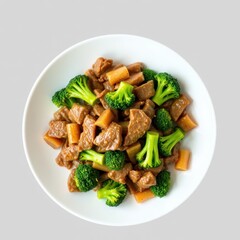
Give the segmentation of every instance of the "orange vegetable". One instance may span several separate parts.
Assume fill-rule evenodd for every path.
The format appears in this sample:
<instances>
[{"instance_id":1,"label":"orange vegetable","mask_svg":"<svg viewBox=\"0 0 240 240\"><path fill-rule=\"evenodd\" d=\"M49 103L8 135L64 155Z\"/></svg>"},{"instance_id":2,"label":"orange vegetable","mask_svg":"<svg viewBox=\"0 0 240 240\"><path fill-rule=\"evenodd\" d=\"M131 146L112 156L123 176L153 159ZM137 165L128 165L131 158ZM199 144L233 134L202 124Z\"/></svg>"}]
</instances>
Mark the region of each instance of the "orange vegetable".
<instances>
[{"instance_id":1,"label":"orange vegetable","mask_svg":"<svg viewBox=\"0 0 240 240\"><path fill-rule=\"evenodd\" d=\"M188 114L186 114L177 121L178 126L182 128L185 132L189 131L197 126L197 125L193 120Z\"/></svg>"},{"instance_id":2,"label":"orange vegetable","mask_svg":"<svg viewBox=\"0 0 240 240\"><path fill-rule=\"evenodd\" d=\"M92 167L96 169L101 171L108 172L110 171L110 169L104 165L99 164L95 162L93 162L92 165Z\"/></svg>"},{"instance_id":3,"label":"orange vegetable","mask_svg":"<svg viewBox=\"0 0 240 240\"><path fill-rule=\"evenodd\" d=\"M52 148L56 149L60 148L63 144L64 143L64 139L55 138L55 137L48 136L48 132L46 133L45 133L44 137L43 137L46 143L52 147Z\"/></svg>"},{"instance_id":4,"label":"orange vegetable","mask_svg":"<svg viewBox=\"0 0 240 240\"><path fill-rule=\"evenodd\" d=\"M141 203L147 200L154 198L155 196L150 189L148 189L142 192L138 192L134 193L135 200L139 203Z\"/></svg>"},{"instance_id":5,"label":"orange vegetable","mask_svg":"<svg viewBox=\"0 0 240 240\"><path fill-rule=\"evenodd\" d=\"M107 109L105 110L104 110L95 123L95 125L96 125L102 128L107 128L111 122L112 122L115 117L115 116L111 110L112 109Z\"/></svg>"},{"instance_id":6,"label":"orange vegetable","mask_svg":"<svg viewBox=\"0 0 240 240\"><path fill-rule=\"evenodd\" d=\"M183 171L188 170L189 161L190 157L190 151L187 149L180 149L179 152L179 158L177 162L175 163L175 167L177 170L181 170Z\"/></svg>"},{"instance_id":7,"label":"orange vegetable","mask_svg":"<svg viewBox=\"0 0 240 240\"><path fill-rule=\"evenodd\" d=\"M128 130L129 121L121 121L123 122L118 122L118 124L122 127L122 131L123 135L126 135Z\"/></svg>"},{"instance_id":8,"label":"orange vegetable","mask_svg":"<svg viewBox=\"0 0 240 240\"><path fill-rule=\"evenodd\" d=\"M71 144L78 143L80 135L80 126L76 123L70 123L66 125L67 129L68 140L69 144Z\"/></svg>"},{"instance_id":9,"label":"orange vegetable","mask_svg":"<svg viewBox=\"0 0 240 240\"><path fill-rule=\"evenodd\" d=\"M126 79L129 78L129 74L128 70L126 66L122 66L124 67L121 67L106 73L106 76L110 84L113 85L117 83L121 82L121 81Z\"/></svg>"},{"instance_id":10,"label":"orange vegetable","mask_svg":"<svg viewBox=\"0 0 240 240\"><path fill-rule=\"evenodd\" d=\"M137 142L127 148L126 151L130 161L134 164L136 164L136 155L139 151L140 153L141 147L141 146L140 142Z\"/></svg>"}]
</instances>

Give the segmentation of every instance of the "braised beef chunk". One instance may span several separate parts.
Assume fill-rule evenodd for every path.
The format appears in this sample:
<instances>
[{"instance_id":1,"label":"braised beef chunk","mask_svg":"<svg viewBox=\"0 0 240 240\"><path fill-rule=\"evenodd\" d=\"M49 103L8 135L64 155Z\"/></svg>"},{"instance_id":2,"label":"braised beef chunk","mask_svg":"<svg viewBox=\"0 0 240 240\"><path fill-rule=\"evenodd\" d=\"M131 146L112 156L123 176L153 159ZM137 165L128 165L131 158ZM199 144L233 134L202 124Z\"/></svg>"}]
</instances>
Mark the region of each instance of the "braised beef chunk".
<instances>
[{"instance_id":1,"label":"braised beef chunk","mask_svg":"<svg viewBox=\"0 0 240 240\"><path fill-rule=\"evenodd\" d=\"M89 113L90 109L89 107L85 105L81 105L77 103L74 103L71 109L70 108L69 117L72 120L70 121L77 123L81 125L82 124L84 119L88 113Z\"/></svg>"},{"instance_id":2,"label":"braised beef chunk","mask_svg":"<svg viewBox=\"0 0 240 240\"><path fill-rule=\"evenodd\" d=\"M126 163L123 168L124 169L118 170L120 171L116 171L114 170L109 172L108 175L109 178L117 182L124 184L126 183L126 177L128 174L132 169L132 164L130 163Z\"/></svg>"},{"instance_id":3,"label":"braised beef chunk","mask_svg":"<svg viewBox=\"0 0 240 240\"><path fill-rule=\"evenodd\" d=\"M109 91L107 90L106 89L102 91L98 89L95 89L94 92L96 95L98 99L99 97L100 102L102 105L104 109L108 109L109 107L104 98L105 94Z\"/></svg>"},{"instance_id":4,"label":"braised beef chunk","mask_svg":"<svg viewBox=\"0 0 240 240\"><path fill-rule=\"evenodd\" d=\"M61 153L61 151L56 158L55 161L59 166L63 167L63 166L67 168L67 169L71 169L73 166L73 161L64 161L63 157Z\"/></svg>"},{"instance_id":5,"label":"braised beef chunk","mask_svg":"<svg viewBox=\"0 0 240 240\"><path fill-rule=\"evenodd\" d=\"M109 81L107 81L103 83L104 88L109 91L114 91L114 86L109 83Z\"/></svg>"},{"instance_id":6,"label":"braised beef chunk","mask_svg":"<svg viewBox=\"0 0 240 240\"><path fill-rule=\"evenodd\" d=\"M102 132L95 138L94 143L95 145L99 147L99 151L103 152L109 150L116 150L121 146L122 142L122 127L118 124L114 122L112 122L106 129L102 130Z\"/></svg>"},{"instance_id":7,"label":"braised beef chunk","mask_svg":"<svg viewBox=\"0 0 240 240\"><path fill-rule=\"evenodd\" d=\"M79 148L82 150L92 149L91 148L93 147L93 143L96 133L96 129L95 120L92 116L88 115L85 117L82 127L83 125L83 131L80 136L79 144Z\"/></svg>"},{"instance_id":8,"label":"braised beef chunk","mask_svg":"<svg viewBox=\"0 0 240 240\"><path fill-rule=\"evenodd\" d=\"M59 138L66 138L67 136L67 130L66 126L67 122L66 121L52 120L49 123L49 128L48 135L52 137Z\"/></svg>"},{"instance_id":9,"label":"braised beef chunk","mask_svg":"<svg viewBox=\"0 0 240 240\"><path fill-rule=\"evenodd\" d=\"M55 161L58 165L62 167L63 165L64 167L64 163L63 158L61 152L60 152L56 158Z\"/></svg>"},{"instance_id":10,"label":"braised beef chunk","mask_svg":"<svg viewBox=\"0 0 240 240\"><path fill-rule=\"evenodd\" d=\"M96 103L93 107L93 113L94 111L95 115L100 116L105 109L101 106L103 105L97 104Z\"/></svg>"},{"instance_id":11,"label":"braised beef chunk","mask_svg":"<svg viewBox=\"0 0 240 240\"><path fill-rule=\"evenodd\" d=\"M129 116L130 112L130 109L139 109L144 105L144 101L138 101L134 103L133 102L132 106L123 111L123 116Z\"/></svg>"},{"instance_id":12,"label":"braised beef chunk","mask_svg":"<svg viewBox=\"0 0 240 240\"><path fill-rule=\"evenodd\" d=\"M172 155L168 157L164 158L164 164L167 165L174 163L178 160L179 156L180 143L177 143L174 147L172 151Z\"/></svg>"},{"instance_id":13,"label":"braised beef chunk","mask_svg":"<svg viewBox=\"0 0 240 240\"><path fill-rule=\"evenodd\" d=\"M145 100L150 98L154 96L155 94L154 84L153 80L151 80L146 83L141 85L142 86L139 86L134 89L134 93L140 101L141 100Z\"/></svg>"},{"instance_id":14,"label":"braised beef chunk","mask_svg":"<svg viewBox=\"0 0 240 240\"><path fill-rule=\"evenodd\" d=\"M180 98L176 99L172 104L170 108L170 113L174 121L177 121L180 116L186 108L190 103L190 101L185 95L181 95Z\"/></svg>"},{"instance_id":15,"label":"braised beef chunk","mask_svg":"<svg viewBox=\"0 0 240 240\"><path fill-rule=\"evenodd\" d=\"M144 191L143 190L155 185L156 185L156 177L151 173L153 172L148 171L147 170L137 182L136 184L138 185L140 191Z\"/></svg>"},{"instance_id":16,"label":"braised beef chunk","mask_svg":"<svg viewBox=\"0 0 240 240\"><path fill-rule=\"evenodd\" d=\"M68 146L66 142L61 151L62 160L65 161L70 161L77 160L79 155L80 150L79 149L78 145L72 144Z\"/></svg>"},{"instance_id":17,"label":"braised beef chunk","mask_svg":"<svg viewBox=\"0 0 240 240\"><path fill-rule=\"evenodd\" d=\"M90 80L97 82L98 80L98 79L95 74L93 70L92 69L88 69L85 73L85 74L89 79Z\"/></svg>"},{"instance_id":18,"label":"braised beef chunk","mask_svg":"<svg viewBox=\"0 0 240 240\"><path fill-rule=\"evenodd\" d=\"M102 83L98 81L96 81L92 79L89 78L89 82L88 80L89 84L89 86L92 91L95 89L105 90L104 89L104 87Z\"/></svg>"},{"instance_id":19,"label":"braised beef chunk","mask_svg":"<svg viewBox=\"0 0 240 240\"><path fill-rule=\"evenodd\" d=\"M135 183L140 179L142 175L142 171L138 170L131 170L129 173L129 177L133 183Z\"/></svg>"},{"instance_id":20,"label":"braised beef chunk","mask_svg":"<svg viewBox=\"0 0 240 240\"><path fill-rule=\"evenodd\" d=\"M108 69L112 66L113 61L110 59L106 59L101 57L97 59L95 63L94 63L92 67L94 72L97 77L100 77L101 73L102 74Z\"/></svg>"},{"instance_id":21,"label":"braised beef chunk","mask_svg":"<svg viewBox=\"0 0 240 240\"><path fill-rule=\"evenodd\" d=\"M137 62L132 64L131 64L127 66L127 68L130 74L134 73L138 73L138 72L142 71L144 66L143 67L143 63L139 62Z\"/></svg>"},{"instance_id":22,"label":"braised beef chunk","mask_svg":"<svg viewBox=\"0 0 240 240\"><path fill-rule=\"evenodd\" d=\"M54 120L57 120L70 122L72 121L69 119L69 109L65 106L63 107L62 107L57 111L54 113Z\"/></svg>"},{"instance_id":23,"label":"braised beef chunk","mask_svg":"<svg viewBox=\"0 0 240 240\"><path fill-rule=\"evenodd\" d=\"M141 84L144 80L144 77L142 72L138 72L140 73L136 73L132 75L130 75L129 79L125 80L123 81L132 85L137 85Z\"/></svg>"},{"instance_id":24,"label":"braised beef chunk","mask_svg":"<svg viewBox=\"0 0 240 240\"><path fill-rule=\"evenodd\" d=\"M154 102L153 102L149 99L148 98L145 102L144 106L142 110L144 111L146 115L152 119L154 117L155 113L155 106Z\"/></svg>"},{"instance_id":25,"label":"braised beef chunk","mask_svg":"<svg viewBox=\"0 0 240 240\"><path fill-rule=\"evenodd\" d=\"M153 172L151 173L155 176L157 176L159 172L161 172L164 168L164 162L162 161L160 166L153 168L148 168L148 171Z\"/></svg>"},{"instance_id":26,"label":"braised beef chunk","mask_svg":"<svg viewBox=\"0 0 240 240\"><path fill-rule=\"evenodd\" d=\"M76 169L72 169L68 178L68 183L67 181L68 187L69 192L79 192L79 190L76 185L74 178L75 172Z\"/></svg>"},{"instance_id":27,"label":"braised beef chunk","mask_svg":"<svg viewBox=\"0 0 240 240\"><path fill-rule=\"evenodd\" d=\"M128 132L126 136L124 142L125 147L134 143L145 134L148 129L149 129L151 124L151 120L142 110L138 109L131 109L130 112L130 121L128 127Z\"/></svg>"}]
</instances>

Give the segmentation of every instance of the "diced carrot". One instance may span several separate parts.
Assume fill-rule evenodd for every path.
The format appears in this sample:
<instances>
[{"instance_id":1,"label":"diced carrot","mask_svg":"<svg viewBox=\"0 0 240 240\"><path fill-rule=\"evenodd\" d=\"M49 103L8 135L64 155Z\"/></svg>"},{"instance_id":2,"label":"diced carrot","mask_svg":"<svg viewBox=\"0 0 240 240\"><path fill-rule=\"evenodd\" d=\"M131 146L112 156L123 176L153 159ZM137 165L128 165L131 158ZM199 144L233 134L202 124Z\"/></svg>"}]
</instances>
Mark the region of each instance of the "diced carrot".
<instances>
[{"instance_id":1,"label":"diced carrot","mask_svg":"<svg viewBox=\"0 0 240 240\"><path fill-rule=\"evenodd\" d=\"M184 171L188 170L189 163L190 157L190 151L187 149L180 149L179 152L179 158L177 162L175 164L175 169Z\"/></svg>"},{"instance_id":2,"label":"diced carrot","mask_svg":"<svg viewBox=\"0 0 240 240\"><path fill-rule=\"evenodd\" d=\"M107 166L99 164L95 162L93 162L92 167L98 170L106 172L109 172L110 170Z\"/></svg>"},{"instance_id":3,"label":"diced carrot","mask_svg":"<svg viewBox=\"0 0 240 240\"><path fill-rule=\"evenodd\" d=\"M185 132L189 131L197 126L197 125L193 120L188 114L186 114L177 121L178 126L182 128Z\"/></svg>"},{"instance_id":4,"label":"diced carrot","mask_svg":"<svg viewBox=\"0 0 240 240\"><path fill-rule=\"evenodd\" d=\"M129 122L130 121L121 121L123 122L118 122L118 124L122 127L122 131L123 135L126 135L127 133Z\"/></svg>"},{"instance_id":5,"label":"diced carrot","mask_svg":"<svg viewBox=\"0 0 240 240\"><path fill-rule=\"evenodd\" d=\"M107 128L109 125L113 120L115 116L111 110L112 109L106 109L106 111L105 109L95 123L95 125L96 125L102 128Z\"/></svg>"},{"instance_id":6,"label":"diced carrot","mask_svg":"<svg viewBox=\"0 0 240 240\"><path fill-rule=\"evenodd\" d=\"M44 138L45 142L53 148L56 149L60 148L63 144L64 143L64 139L57 138L49 136L48 133L49 132L46 132L43 138Z\"/></svg>"},{"instance_id":7,"label":"diced carrot","mask_svg":"<svg viewBox=\"0 0 240 240\"><path fill-rule=\"evenodd\" d=\"M80 135L80 126L76 123L70 123L66 125L67 127L68 140L69 144L71 144L78 143Z\"/></svg>"},{"instance_id":8,"label":"diced carrot","mask_svg":"<svg viewBox=\"0 0 240 240\"><path fill-rule=\"evenodd\" d=\"M136 164L136 155L139 151L140 153L141 147L141 146L140 142L137 142L127 148L126 151L130 161L134 164Z\"/></svg>"},{"instance_id":9,"label":"diced carrot","mask_svg":"<svg viewBox=\"0 0 240 240\"><path fill-rule=\"evenodd\" d=\"M110 84L113 85L119 82L128 78L129 78L129 74L128 70L126 66L125 66L118 68L107 73L106 74L107 79L108 79Z\"/></svg>"},{"instance_id":10,"label":"diced carrot","mask_svg":"<svg viewBox=\"0 0 240 240\"><path fill-rule=\"evenodd\" d=\"M155 196L150 189L148 189L142 192L138 192L134 193L135 200L139 203L141 203L145 201L155 197Z\"/></svg>"}]
</instances>

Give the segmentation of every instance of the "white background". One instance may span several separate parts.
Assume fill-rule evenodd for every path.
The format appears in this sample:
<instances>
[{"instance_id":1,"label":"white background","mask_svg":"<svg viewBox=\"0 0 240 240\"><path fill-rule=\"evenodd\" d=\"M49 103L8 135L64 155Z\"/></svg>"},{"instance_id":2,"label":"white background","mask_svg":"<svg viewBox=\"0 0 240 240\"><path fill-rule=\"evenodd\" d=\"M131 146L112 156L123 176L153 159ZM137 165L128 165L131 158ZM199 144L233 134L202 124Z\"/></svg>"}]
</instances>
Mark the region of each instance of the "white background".
<instances>
[{"instance_id":1,"label":"white background","mask_svg":"<svg viewBox=\"0 0 240 240\"><path fill-rule=\"evenodd\" d=\"M0 77L1 89L0 93L1 113L0 118L1 134L0 201L0 218L1 226L0 239L42 239L46 238L61 239L80 239L84 237L88 239L144 239L148 238L171 239L213 239L221 237L221 239L239 239L240 235L237 228L239 223L239 156L238 152L239 134L239 98L239 24L239 5L237 0L221 1L187 1L127 0L76 0L62 1L58 0L27 1L0 0ZM218 130L217 143L213 160L206 177L197 190L186 202L169 214L157 220L148 223L130 227L110 227L93 224L77 218L66 212L54 203L40 188L29 169L23 150L21 134L21 128L24 105L33 83L44 67L59 53L73 44L91 37L111 33L125 33L134 34L154 39L168 46L180 54L192 65L202 78L212 98L216 113Z\"/></svg>"}]
</instances>

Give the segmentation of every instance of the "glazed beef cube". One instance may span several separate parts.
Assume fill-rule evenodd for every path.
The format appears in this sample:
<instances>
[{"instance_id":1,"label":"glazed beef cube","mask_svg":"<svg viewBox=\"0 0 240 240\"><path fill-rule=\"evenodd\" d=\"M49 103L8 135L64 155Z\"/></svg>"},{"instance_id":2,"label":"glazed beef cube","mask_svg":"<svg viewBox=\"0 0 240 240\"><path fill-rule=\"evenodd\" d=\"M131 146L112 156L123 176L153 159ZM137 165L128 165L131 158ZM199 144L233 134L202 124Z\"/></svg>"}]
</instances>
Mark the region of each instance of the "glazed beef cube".
<instances>
[{"instance_id":1,"label":"glazed beef cube","mask_svg":"<svg viewBox=\"0 0 240 240\"><path fill-rule=\"evenodd\" d=\"M153 80L151 80L146 83L141 85L142 86L139 86L134 89L134 93L140 101L141 100L145 100L150 98L154 96L155 94L154 84Z\"/></svg>"},{"instance_id":2,"label":"glazed beef cube","mask_svg":"<svg viewBox=\"0 0 240 240\"><path fill-rule=\"evenodd\" d=\"M66 126L67 122L66 121L52 120L49 123L49 128L48 135L52 137L59 138L66 138L67 136L67 130Z\"/></svg>"},{"instance_id":3,"label":"glazed beef cube","mask_svg":"<svg viewBox=\"0 0 240 240\"><path fill-rule=\"evenodd\" d=\"M93 143L96 133L96 129L95 120L92 116L88 115L87 115L84 120L83 125L83 131L80 136L79 144L79 148L82 150L92 149L91 148L93 147Z\"/></svg>"},{"instance_id":4,"label":"glazed beef cube","mask_svg":"<svg viewBox=\"0 0 240 240\"><path fill-rule=\"evenodd\" d=\"M70 121L77 123L81 125L83 123L84 119L89 112L90 111L90 107L83 105L77 104L79 103L74 103L71 109L70 108L69 117L72 120Z\"/></svg>"},{"instance_id":5,"label":"glazed beef cube","mask_svg":"<svg viewBox=\"0 0 240 240\"><path fill-rule=\"evenodd\" d=\"M100 77L101 73L102 74L108 69L112 66L113 61L110 59L106 59L101 57L97 59L95 63L94 63L92 67L94 72L97 77Z\"/></svg>"},{"instance_id":6,"label":"glazed beef cube","mask_svg":"<svg viewBox=\"0 0 240 240\"><path fill-rule=\"evenodd\" d=\"M126 146L130 145L134 143L146 133L149 129L151 124L151 120L142 110L138 109L131 109L130 112L130 121L128 127L128 132L125 138L124 142L124 146Z\"/></svg>"},{"instance_id":7,"label":"glazed beef cube","mask_svg":"<svg viewBox=\"0 0 240 240\"><path fill-rule=\"evenodd\" d=\"M102 132L95 138L94 143L95 145L99 147L99 150L97 150L103 152L105 151L112 150L116 150L121 146L122 142L122 127L116 123L114 122L112 122L106 129L102 130Z\"/></svg>"}]
</instances>

